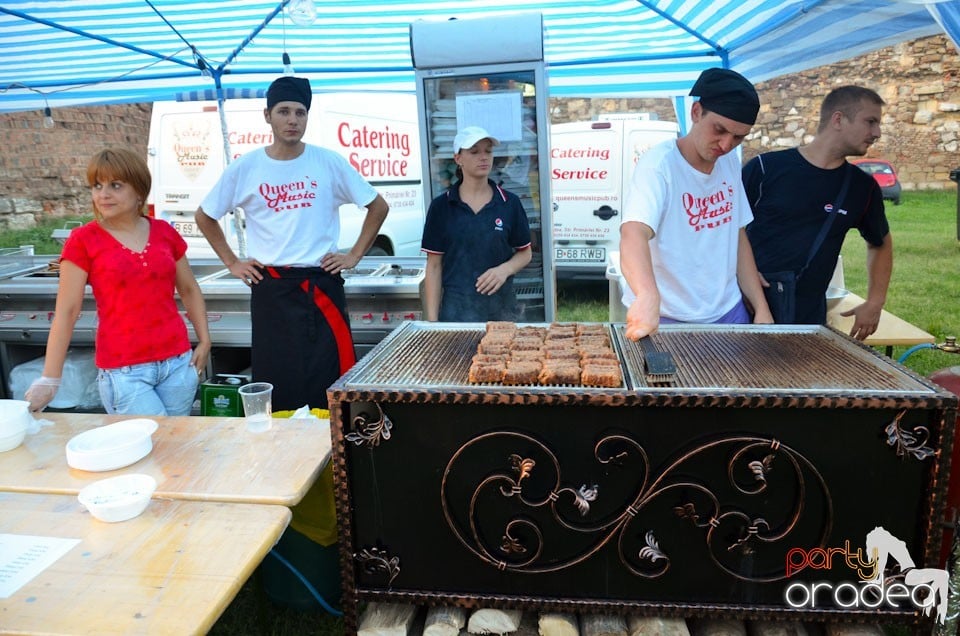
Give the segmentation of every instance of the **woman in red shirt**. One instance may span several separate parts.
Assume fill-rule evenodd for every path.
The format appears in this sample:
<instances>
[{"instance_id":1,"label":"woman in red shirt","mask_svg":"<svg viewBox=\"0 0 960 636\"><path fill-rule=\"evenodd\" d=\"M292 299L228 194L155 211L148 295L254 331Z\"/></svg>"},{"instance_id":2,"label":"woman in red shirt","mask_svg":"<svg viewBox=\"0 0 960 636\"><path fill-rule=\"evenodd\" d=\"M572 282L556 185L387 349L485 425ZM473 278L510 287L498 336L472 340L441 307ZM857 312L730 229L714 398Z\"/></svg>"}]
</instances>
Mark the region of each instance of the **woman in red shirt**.
<instances>
[{"instance_id":1,"label":"woman in red shirt","mask_svg":"<svg viewBox=\"0 0 960 636\"><path fill-rule=\"evenodd\" d=\"M87 179L91 189L95 220L72 231L62 250L56 307L47 344L43 376L32 383L25 396L34 411L42 410L56 395L75 322L82 308L85 284L91 285L96 304L98 321L94 351L100 392L106 412L136 415L189 415L202 369L206 367L211 345L203 296L187 260L185 241L169 224L144 216L144 203L151 186L151 176L143 158L129 150L120 148L100 151L88 162ZM174 296L176 290L196 333L198 345L193 351Z\"/></svg>"}]
</instances>

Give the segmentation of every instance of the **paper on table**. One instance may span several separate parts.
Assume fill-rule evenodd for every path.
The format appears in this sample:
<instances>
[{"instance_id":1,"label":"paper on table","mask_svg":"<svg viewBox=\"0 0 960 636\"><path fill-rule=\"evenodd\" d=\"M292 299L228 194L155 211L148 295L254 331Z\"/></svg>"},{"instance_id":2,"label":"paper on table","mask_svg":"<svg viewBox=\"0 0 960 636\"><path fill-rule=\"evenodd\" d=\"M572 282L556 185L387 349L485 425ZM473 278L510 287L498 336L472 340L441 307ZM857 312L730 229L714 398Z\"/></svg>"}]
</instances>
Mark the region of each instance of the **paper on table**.
<instances>
[{"instance_id":1,"label":"paper on table","mask_svg":"<svg viewBox=\"0 0 960 636\"><path fill-rule=\"evenodd\" d=\"M81 539L75 539L9 534L0 533L0 598L7 598L79 543Z\"/></svg>"}]
</instances>

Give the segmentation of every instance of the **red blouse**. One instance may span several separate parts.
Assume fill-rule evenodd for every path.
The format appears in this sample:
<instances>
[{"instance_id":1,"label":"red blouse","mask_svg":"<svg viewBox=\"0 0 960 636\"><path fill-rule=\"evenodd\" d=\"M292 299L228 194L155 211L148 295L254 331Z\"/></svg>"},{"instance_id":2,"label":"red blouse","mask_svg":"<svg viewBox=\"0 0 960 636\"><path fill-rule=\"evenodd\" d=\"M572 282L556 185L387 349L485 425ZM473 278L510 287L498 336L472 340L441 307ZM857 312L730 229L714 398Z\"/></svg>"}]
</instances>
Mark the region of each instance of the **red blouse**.
<instances>
[{"instance_id":1,"label":"red blouse","mask_svg":"<svg viewBox=\"0 0 960 636\"><path fill-rule=\"evenodd\" d=\"M149 218L150 227L148 240L142 252L135 252L125 247L95 221L73 230L63 248L62 257L86 271L96 302L98 321L96 336L95 360L97 367L107 369L158 361L184 353L191 348L185 323L179 312L175 299L176 262L186 253L186 242L169 224Z\"/></svg>"}]
</instances>

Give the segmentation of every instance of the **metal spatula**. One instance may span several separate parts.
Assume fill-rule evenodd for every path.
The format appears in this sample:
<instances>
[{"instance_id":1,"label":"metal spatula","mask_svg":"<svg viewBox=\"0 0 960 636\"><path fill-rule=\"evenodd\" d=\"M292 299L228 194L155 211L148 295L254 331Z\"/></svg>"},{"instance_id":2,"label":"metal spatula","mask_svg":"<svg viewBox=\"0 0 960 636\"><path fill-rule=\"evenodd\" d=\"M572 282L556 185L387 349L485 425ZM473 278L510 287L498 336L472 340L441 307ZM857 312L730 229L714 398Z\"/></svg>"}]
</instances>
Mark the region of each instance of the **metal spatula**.
<instances>
[{"instance_id":1,"label":"metal spatula","mask_svg":"<svg viewBox=\"0 0 960 636\"><path fill-rule=\"evenodd\" d=\"M676 367L672 354L668 352L658 350L649 336L644 336L639 340L644 356L644 364L647 383L652 386L658 386L671 385L675 381Z\"/></svg>"}]
</instances>

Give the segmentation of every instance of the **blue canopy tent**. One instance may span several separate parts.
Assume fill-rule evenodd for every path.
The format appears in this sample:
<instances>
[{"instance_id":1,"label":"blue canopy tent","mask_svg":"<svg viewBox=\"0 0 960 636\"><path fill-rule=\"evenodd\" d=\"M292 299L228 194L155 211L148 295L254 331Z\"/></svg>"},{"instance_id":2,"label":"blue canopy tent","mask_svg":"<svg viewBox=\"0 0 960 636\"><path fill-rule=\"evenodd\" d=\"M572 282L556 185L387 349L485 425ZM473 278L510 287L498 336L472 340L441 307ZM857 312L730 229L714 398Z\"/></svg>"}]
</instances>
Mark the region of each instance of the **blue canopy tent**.
<instances>
[{"instance_id":1,"label":"blue canopy tent","mask_svg":"<svg viewBox=\"0 0 960 636\"><path fill-rule=\"evenodd\" d=\"M960 0L416 0L315 0L316 20L309 21L310 2L302 0L106 0L93 4L78 1L4 0L0 8L0 112L184 98L210 99L255 94L283 71L285 53L298 75L310 77L316 91L339 90L414 91L414 78L409 49L409 24L416 20L442 20L483 15L503 15L504 28L509 30L511 13L535 11L544 15L546 56L551 97L600 97L683 96L704 67L723 66L735 69L754 82L843 59L903 41L945 32L956 42L960 39ZM484 42L456 43L450 46L484 46Z\"/></svg>"}]
</instances>

